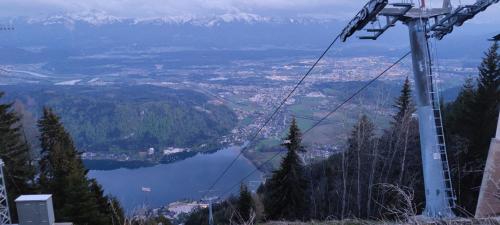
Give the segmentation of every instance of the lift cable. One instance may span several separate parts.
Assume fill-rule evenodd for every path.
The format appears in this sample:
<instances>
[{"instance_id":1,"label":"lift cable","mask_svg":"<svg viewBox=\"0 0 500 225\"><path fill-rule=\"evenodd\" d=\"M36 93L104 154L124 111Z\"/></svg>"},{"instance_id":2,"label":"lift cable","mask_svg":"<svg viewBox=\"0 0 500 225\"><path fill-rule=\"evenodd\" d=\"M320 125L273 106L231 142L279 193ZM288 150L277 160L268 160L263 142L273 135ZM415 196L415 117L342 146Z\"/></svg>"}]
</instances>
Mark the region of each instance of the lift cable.
<instances>
[{"instance_id":1,"label":"lift cable","mask_svg":"<svg viewBox=\"0 0 500 225\"><path fill-rule=\"evenodd\" d=\"M311 73L313 70L319 63L333 46L340 38L340 34L335 37L335 38L315 62L303 76L288 94L280 103L278 106L259 129L255 133L247 143L251 143L255 141L260 133L276 115L298 88ZM235 163L247 149L246 145L240 152L213 182L208 190L212 190L215 186L224 176L228 171Z\"/></svg>"},{"instance_id":2,"label":"lift cable","mask_svg":"<svg viewBox=\"0 0 500 225\"><path fill-rule=\"evenodd\" d=\"M355 97L381 77L387 72L399 63L409 55L412 54L410 50L378 75L372 79L354 93L348 98L338 105L331 111L319 120L302 134L305 135L318 126L325 120L347 103ZM232 186L225 191L221 196L223 196L231 192L234 188L238 186L248 178L254 173L259 170L265 165L273 160L279 155L284 152L286 152L286 150L279 151L270 158L258 166L252 171L244 177L237 183Z\"/></svg>"}]
</instances>

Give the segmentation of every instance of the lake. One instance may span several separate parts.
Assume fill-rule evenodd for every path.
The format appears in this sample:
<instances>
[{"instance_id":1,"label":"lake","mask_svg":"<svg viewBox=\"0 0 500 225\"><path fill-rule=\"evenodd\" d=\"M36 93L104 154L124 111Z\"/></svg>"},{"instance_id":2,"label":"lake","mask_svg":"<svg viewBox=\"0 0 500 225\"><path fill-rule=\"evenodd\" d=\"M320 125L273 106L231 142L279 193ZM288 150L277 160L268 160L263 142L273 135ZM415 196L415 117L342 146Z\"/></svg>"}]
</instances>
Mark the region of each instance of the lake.
<instances>
[{"instance_id":1,"label":"lake","mask_svg":"<svg viewBox=\"0 0 500 225\"><path fill-rule=\"evenodd\" d=\"M204 195L203 191L206 191L219 174L223 171L240 152L240 147L230 147L211 154L199 154L191 158L169 164L163 164L151 167L147 167L134 169L121 169L102 171L93 170L89 171L89 177L94 178L103 186L106 193L117 197L121 202L126 211L129 212L145 203L150 207L159 207L178 200L189 199L198 200ZM241 156L238 160L214 188L213 194L217 195L226 190L255 169L255 166L247 159ZM256 185L262 180L262 173L258 170L246 181L251 189L257 189ZM142 187L151 188L151 192L142 192ZM238 194L239 188L235 188L233 192Z\"/></svg>"}]
</instances>

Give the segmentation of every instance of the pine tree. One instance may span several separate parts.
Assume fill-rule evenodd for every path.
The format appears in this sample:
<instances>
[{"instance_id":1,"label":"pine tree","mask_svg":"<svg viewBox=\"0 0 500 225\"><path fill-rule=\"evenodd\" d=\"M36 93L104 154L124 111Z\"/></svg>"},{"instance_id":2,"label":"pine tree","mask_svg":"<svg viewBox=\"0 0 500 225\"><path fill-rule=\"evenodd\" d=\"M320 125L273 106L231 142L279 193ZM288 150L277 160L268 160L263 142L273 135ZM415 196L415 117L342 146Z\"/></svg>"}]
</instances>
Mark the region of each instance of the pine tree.
<instances>
[{"instance_id":1,"label":"pine tree","mask_svg":"<svg viewBox=\"0 0 500 225\"><path fill-rule=\"evenodd\" d=\"M474 82L472 78L467 78L463 86L454 102L446 106L444 116L444 120L446 127L446 133L450 136L452 135L469 136L469 134L473 133L475 128L476 112L475 106L476 92Z\"/></svg>"},{"instance_id":2,"label":"pine tree","mask_svg":"<svg viewBox=\"0 0 500 225\"><path fill-rule=\"evenodd\" d=\"M495 134L496 126L500 104L500 57L498 53L498 43L494 43L486 53L479 68L479 75L476 81L478 87L474 87L472 79L468 79L456 100L447 106L445 117L445 122L448 141L450 144L448 150L451 156L451 166L453 175L453 179L456 184L458 197L458 204L473 214L476 208L478 193L482 178L482 173L472 172L470 171L482 171L484 168L489 148L489 143L491 139Z\"/></svg>"},{"instance_id":3,"label":"pine tree","mask_svg":"<svg viewBox=\"0 0 500 225\"><path fill-rule=\"evenodd\" d=\"M495 41L488 51L479 68L479 76L477 80L476 110L481 113L477 124L480 129L473 133L471 143L476 149L476 157L482 163L486 161L490 140L493 137L496 130L496 122L498 118L498 114L500 105L500 56L498 53L499 44Z\"/></svg>"},{"instance_id":4,"label":"pine tree","mask_svg":"<svg viewBox=\"0 0 500 225\"><path fill-rule=\"evenodd\" d=\"M378 149L378 154L374 160L380 161L380 165L377 165L379 177L376 183L381 183L390 184L402 187L407 187L414 190L415 203L420 204L424 198L423 187L423 180L422 165L419 138L418 121L411 115L416 111L415 106L412 100L412 91L407 77L401 89L401 94L395 101L394 107L398 111L394 114L390 127L386 129L380 139ZM393 215L386 215L386 209L393 206L397 208L401 201L383 190L379 190L376 201L388 208L384 208L378 207L379 211L377 217L381 214L385 216L395 216Z\"/></svg>"},{"instance_id":5,"label":"pine tree","mask_svg":"<svg viewBox=\"0 0 500 225\"><path fill-rule=\"evenodd\" d=\"M270 219L303 220L306 219L308 205L306 196L307 188L307 180L305 176L304 168L298 152L303 150L303 147L301 143L301 134L294 117L288 135L284 144L288 151L287 154L282 161L279 169L273 172L272 178L268 181L265 194L264 204L266 216Z\"/></svg>"},{"instance_id":6,"label":"pine tree","mask_svg":"<svg viewBox=\"0 0 500 225\"><path fill-rule=\"evenodd\" d=\"M253 201L252 196L248 188L245 184L241 184L240 189L240 195L238 201L238 209L239 215L241 218L242 222L247 222L250 218L251 212L252 214L253 205Z\"/></svg>"},{"instance_id":7,"label":"pine tree","mask_svg":"<svg viewBox=\"0 0 500 225\"><path fill-rule=\"evenodd\" d=\"M499 50L498 42L494 42L493 44L485 55L482 63L479 68L478 89L478 95L488 95L484 98L488 98L492 101L500 101L498 98L499 90L494 88L499 86L500 78L500 56L498 52Z\"/></svg>"},{"instance_id":8,"label":"pine tree","mask_svg":"<svg viewBox=\"0 0 500 225\"><path fill-rule=\"evenodd\" d=\"M102 187L95 179L91 179L90 182L91 183L90 188L91 191L96 198L96 202L101 213L105 221L105 224L116 225L120 225L124 223L124 218L125 218L123 210L120 205L116 198L110 197L105 195Z\"/></svg>"},{"instance_id":9,"label":"pine tree","mask_svg":"<svg viewBox=\"0 0 500 225\"><path fill-rule=\"evenodd\" d=\"M0 158L5 162L4 173L4 177L6 184L11 215L15 222L17 219L17 212L14 201L15 198L22 194L29 194L35 191L34 182L33 183L35 171L33 166L29 147L27 143L23 138L22 129L20 125L20 116L13 111L12 104L0 104ZM3 98L4 92L0 93L0 98Z\"/></svg>"},{"instance_id":10,"label":"pine tree","mask_svg":"<svg viewBox=\"0 0 500 225\"><path fill-rule=\"evenodd\" d=\"M50 108L44 108L43 115L38 124L41 136L40 140L42 148L40 166L40 175L39 182L43 192L53 194L53 198L56 217L59 221L70 221L78 225L93 224L93 225L108 224L106 214L100 213L108 209L100 209L99 205L98 198L92 190L90 180L87 179L87 172L69 134L65 129L57 115Z\"/></svg>"},{"instance_id":11,"label":"pine tree","mask_svg":"<svg viewBox=\"0 0 500 225\"><path fill-rule=\"evenodd\" d=\"M393 125L402 124L403 120L408 119L415 110L414 104L412 102L412 97L410 83L408 77L406 77L403 87L401 91L401 94L396 101L394 107L399 111L394 115L393 120Z\"/></svg>"}]
</instances>

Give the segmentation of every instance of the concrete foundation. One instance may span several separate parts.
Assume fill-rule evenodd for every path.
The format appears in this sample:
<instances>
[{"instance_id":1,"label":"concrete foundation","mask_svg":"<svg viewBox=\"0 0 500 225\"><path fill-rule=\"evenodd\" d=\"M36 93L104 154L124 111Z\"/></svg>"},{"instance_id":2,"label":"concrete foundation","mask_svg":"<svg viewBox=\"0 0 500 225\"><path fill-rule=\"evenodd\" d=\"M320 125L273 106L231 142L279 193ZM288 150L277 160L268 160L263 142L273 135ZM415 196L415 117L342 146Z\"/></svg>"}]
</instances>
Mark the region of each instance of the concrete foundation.
<instances>
[{"instance_id":1,"label":"concrete foundation","mask_svg":"<svg viewBox=\"0 0 500 225\"><path fill-rule=\"evenodd\" d=\"M491 217L500 215L500 119L498 122L496 137L492 139L490 146L488 157L487 161L485 166L484 173L477 205L475 218L480 218Z\"/></svg>"}]
</instances>

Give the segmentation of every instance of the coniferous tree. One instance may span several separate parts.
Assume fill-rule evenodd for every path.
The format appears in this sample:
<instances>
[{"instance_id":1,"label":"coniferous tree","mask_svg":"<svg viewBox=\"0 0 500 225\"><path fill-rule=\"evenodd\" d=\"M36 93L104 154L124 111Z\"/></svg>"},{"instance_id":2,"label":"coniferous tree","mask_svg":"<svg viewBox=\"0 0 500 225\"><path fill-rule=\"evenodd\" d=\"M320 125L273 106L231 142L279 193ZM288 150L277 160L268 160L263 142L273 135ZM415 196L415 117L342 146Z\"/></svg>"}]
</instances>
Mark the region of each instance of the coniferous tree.
<instances>
[{"instance_id":1,"label":"coniferous tree","mask_svg":"<svg viewBox=\"0 0 500 225\"><path fill-rule=\"evenodd\" d=\"M252 196L248 188L245 184L241 184L240 189L240 195L238 201L238 209L239 215L243 221L241 222L247 222L250 218L253 208L253 203Z\"/></svg>"},{"instance_id":2,"label":"coniferous tree","mask_svg":"<svg viewBox=\"0 0 500 225\"><path fill-rule=\"evenodd\" d=\"M474 82L472 78L467 78L458 95L454 102L450 104L445 108L444 119L446 126L448 134L458 135L463 136L467 136L464 134L472 133L474 128L475 113L475 104L476 94Z\"/></svg>"},{"instance_id":3,"label":"coniferous tree","mask_svg":"<svg viewBox=\"0 0 500 225\"><path fill-rule=\"evenodd\" d=\"M471 79L467 81L456 100L447 106L445 117L445 122L448 141L450 144L448 150L451 157L451 166L458 199L458 204L470 213L474 214L477 202L478 195L482 177L485 164L488 153L490 140L495 135L496 125L500 104L500 57L498 53L498 43L495 42L486 53L479 68L479 75L475 87Z\"/></svg>"},{"instance_id":4,"label":"coniferous tree","mask_svg":"<svg viewBox=\"0 0 500 225\"><path fill-rule=\"evenodd\" d=\"M412 117L415 108L412 99L410 84L407 78L402 87L401 94L394 102L395 111L391 124L384 132L381 138L376 137L375 126L366 115L361 117L353 128L348 140L348 148L344 151L330 156L327 160L307 166L311 168L312 200L316 202L309 205L312 218L322 220L334 217L339 219L352 217L361 218L394 218L394 213L389 209L401 209L401 198L382 184L388 184L411 189L415 194L415 205L422 205L424 196L423 189L423 180L417 119ZM260 189L265 193L268 185Z\"/></svg>"},{"instance_id":5,"label":"coniferous tree","mask_svg":"<svg viewBox=\"0 0 500 225\"><path fill-rule=\"evenodd\" d=\"M303 147L301 143L301 134L295 119L294 117L291 124L288 135L284 144L288 151L287 154L282 161L279 169L273 172L272 178L266 184L264 199L264 204L266 216L270 219L303 220L306 219L308 206L306 194L307 194L307 180L305 176L304 167L299 155L298 152L303 150Z\"/></svg>"},{"instance_id":6,"label":"coniferous tree","mask_svg":"<svg viewBox=\"0 0 500 225\"><path fill-rule=\"evenodd\" d=\"M495 41L488 51L479 68L479 76L477 80L476 110L481 113L480 117L478 118L478 125L480 129L473 133L476 136L472 136L471 141L472 146L470 147L476 148L477 158L481 163L485 162L488 152L490 141L496 130L496 122L498 118L498 114L500 105L500 56L498 53L499 44Z\"/></svg>"},{"instance_id":7,"label":"coniferous tree","mask_svg":"<svg viewBox=\"0 0 500 225\"><path fill-rule=\"evenodd\" d=\"M406 77L401 91L401 95L397 98L394 106L393 107L397 109L397 113L393 116L393 126L403 123L404 120L409 118L415 111L415 107L413 103L411 98L412 98L410 83L408 77Z\"/></svg>"},{"instance_id":8,"label":"coniferous tree","mask_svg":"<svg viewBox=\"0 0 500 225\"><path fill-rule=\"evenodd\" d=\"M402 87L400 96L395 101L394 107L396 110L391 122L391 126L385 130L379 141L379 157L380 159L378 183L390 184L408 188L414 191L415 203L418 204L423 201L424 196L423 189L423 178L421 156L419 138L418 121L411 115L416 111L415 106L412 100L412 92L408 78L406 78ZM376 201L390 208L391 207L397 208L398 201L392 194L380 189ZM385 214L385 209L379 207L379 211L377 216L390 216Z\"/></svg>"},{"instance_id":9,"label":"coniferous tree","mask_svg":"<svg viewBox=\"0 0 500 225\"><path fill-rule=\"evenodd\" d=\"M406 78L402 88L400 96L395 101L394 107L397 111L393 117L391 122L391 126L385 131L381 138L380 152L384 161L383 170L384 176L381 182L400 185L409 185L408 187L413 186L409 183L403 181L406 178L410 178L417 182L420 170L421 160L419 140L418 125L417 120L413 118L413 114L416 110L412 100L412 92L408 78ZM409 170L408 166L414 167ZM413 175L407 174L408 172Z\"/></svg>"},{"instance_id":10,"label":"coniferous tree","mask_svg":"<svg viewBox=\"0 0 500 225\"><path fill-rule=\"evenodd\" d=\"M90 180L91 186L90 184L90 189L96 198L96 202L99 210L105 220L106 224L115 225L119 225L123 224L124 220L124 213L117 199L113 197L106 196L102 187L95 179Z\"/></svg>"},{"instance_id":11,"label":"coniferous tree","mask_svg":"<svg viewBox=\"0 0 500 225\"><path fill-rule=\"evenodd\" d=\"M23 137L22 130L20 123L20 115L19 115L13 111L12 104L0 104L0 157L4 162L4 177L6 184L11 215L15 222L17 219L17 212L14 201L15 198L22 194L29 194L35 191L34 178L35 171L32 162L29 145ZM0 97L1 99L5 93L0 93Z\"/></svg>"},{"instance_id":12,"label":"coniferous tree","mask_svg":"<svg viewBox=\"0 0 500 225\"><path fill-rule=\"evenodd\" d=\"M87 172L69 134L65 129L57 115L49 108L44 108L43 115L39 122L40 136L40 141L42 146L39 183L43 192L53 194L56 219L60 221L69 221L79 225L91 225L109 224L107 215L102 213L105 209L100 209L97 193L92 191L92 186L90 181L87 177Z\"/></svg>"}]
</instances>

